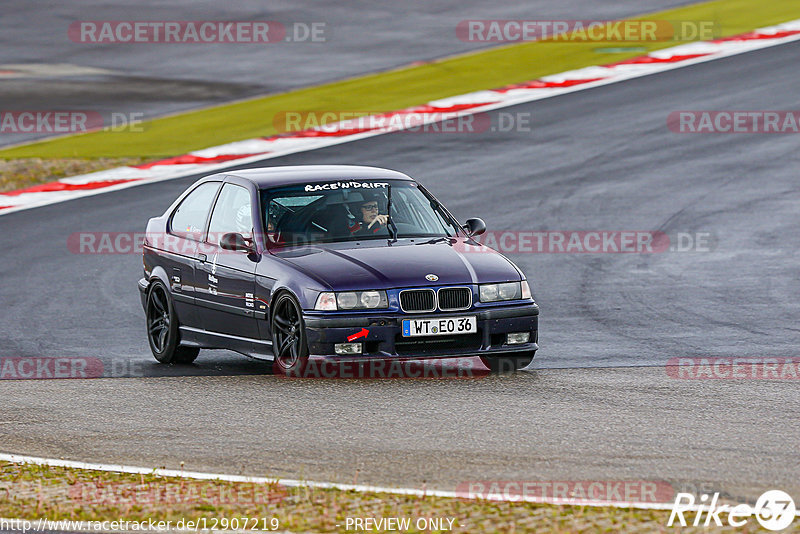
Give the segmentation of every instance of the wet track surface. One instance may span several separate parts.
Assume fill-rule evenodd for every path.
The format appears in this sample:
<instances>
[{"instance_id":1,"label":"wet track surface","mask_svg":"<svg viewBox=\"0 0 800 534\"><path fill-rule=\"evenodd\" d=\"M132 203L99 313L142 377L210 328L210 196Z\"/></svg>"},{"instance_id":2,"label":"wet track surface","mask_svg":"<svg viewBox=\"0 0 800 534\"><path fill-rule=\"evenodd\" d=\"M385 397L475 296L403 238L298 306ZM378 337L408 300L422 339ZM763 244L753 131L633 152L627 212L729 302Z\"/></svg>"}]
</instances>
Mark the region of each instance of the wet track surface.
<instances>
[{"instance_id":1,"label":"wet track surface","mask_svg":"<svg viewBox=\"0 0 800 534\"><path fill-rule=\"evenodd\" d=\"M481 480L531 480L666 481L676 489L704 487L739 502L771 488L798 491L795 445L800 438L797 425L787 424L786 415L797 402L796 383L667 380L659 367L629 369L549 370L471 379L393 380L297 380L269 376L126 379L82 381L41 381L33 387L24 382L3 383L5 395L14 399L4 410L2 430L15 436L3 449L130 465L161 466L230 473L406 487L455 490L460 483Z\"/></svg>"},{"instance_id":2,"label":"wet track surface","mask_svg":"<svg viewBox=\"0 0 800 534\"><path fill-rule=\"evenodd\" d=\"M541 307L540 350L530 372L514 376L453 380L284 380L267 375L264 365L224 352L203 352L193 367L161 367L150 360L135 283L142 269L137 255L78 255L66 249L68 235L84 231L142 231L147 218L160 213L193 179L167 181L0 217L4 264L0 294L4 307L0 356L91 356L126 376L159 375L163 378L3 382L2 451L100 461L206 469L350 482L359 468L359 482L452 489L460 481L479 479L587 480L660 479L708 484L733 496L753 496L770 486L797 492L797 426L791 423L799 395L795 381L724 380L692 381L671 379L663 366L673 356L795 357L800 340L797 266L798 235L797 140L791 135L679 135L667 130L666 115L678 109L795 109L798 74L792 69L800 44L792 44L503 110L532 115L532 131L476 134L393 134L268 161L264 165L331 163L370 164L402 170L422 181L461 219L481 215L491 230L649 230L710 233L711 251L642 254L511 254L512 259L527 273Z\"/></svg>"},{"instance_id":3,"label":"wet track surface","mask_svg":"<svg viewBox=\"0 0 800 534\"><path fill-rule=\"evenodd\" d=\"M465 19L504 19L545 20L622 18L688 4L688 0L641 0L635 3L595 3L579 0L517 2L513 0L500 0L489 4L478 0L423 2L382 2L288 1L221 3L206 0L163 3L150 0L137 3L135 12L128 3L91 1L78 4L43 0L7 0L0 8L5 28L0 39L0 100L3 110L53 110L99 111L108 119L111 113L138 113L151 117L268 93L274 93L383 70L491 46L486 43L467 43L456 38L456 24ZM324 24L324 42L281 42L264 44L168 44L88 43L71 41L67 33L71 23L83 21L133 21L275 21L288 26L295 24ZM53 63L101 69L98 73L54 76L45 74ZM41 64L39 75L15 78L5 65ZM0 146L23 142L46 134L0 134Z\"/></svg>"}]
</instances>

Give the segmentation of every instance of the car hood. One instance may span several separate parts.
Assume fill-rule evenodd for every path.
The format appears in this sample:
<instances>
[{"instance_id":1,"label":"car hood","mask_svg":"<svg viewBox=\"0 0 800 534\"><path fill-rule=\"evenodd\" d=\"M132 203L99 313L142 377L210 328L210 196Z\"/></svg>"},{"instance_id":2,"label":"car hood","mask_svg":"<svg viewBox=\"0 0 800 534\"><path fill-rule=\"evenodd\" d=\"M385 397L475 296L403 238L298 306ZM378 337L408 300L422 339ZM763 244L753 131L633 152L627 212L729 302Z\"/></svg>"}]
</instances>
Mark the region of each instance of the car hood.
<instances>
[{"instance_id":1,"label":"car hood","mask_svg":"<svg viewBox=\"0 0 800 534\"><path fill-rule=\"evenodd\" d=\"M462 238L451 244L445 242L417 244L394 243L390 246L383 241L379 244L366 243L356 246L348 243L344 248L340 244L303 247L273 251L274 255L292 264L306 274L322 282L334 290L377 289L516 281L522 278L516 267L497 251ZM428 274L439 276L437 282L425 279Z\"/></svg>"}]
</instances>

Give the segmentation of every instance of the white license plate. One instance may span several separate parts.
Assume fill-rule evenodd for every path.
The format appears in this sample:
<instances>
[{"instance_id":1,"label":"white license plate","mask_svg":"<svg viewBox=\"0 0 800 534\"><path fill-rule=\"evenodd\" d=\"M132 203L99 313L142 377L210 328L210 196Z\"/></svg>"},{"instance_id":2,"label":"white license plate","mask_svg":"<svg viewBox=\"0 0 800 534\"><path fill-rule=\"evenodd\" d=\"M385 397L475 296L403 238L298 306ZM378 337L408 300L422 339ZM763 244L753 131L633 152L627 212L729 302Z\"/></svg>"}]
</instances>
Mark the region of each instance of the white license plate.
<instances>
[{"instance_id":1,"label":"white license plate","mask_svg":"<svg viewBox=\"0 0 800 534\"><path fill-rule=\"evenodd\" d=\"M402 322L403 337L434 336L440 335L463 334L477 333L477 323L476 316L467 316L465 317L440 317L421 319L404 319Z\"/></svg>"}]
</instances>

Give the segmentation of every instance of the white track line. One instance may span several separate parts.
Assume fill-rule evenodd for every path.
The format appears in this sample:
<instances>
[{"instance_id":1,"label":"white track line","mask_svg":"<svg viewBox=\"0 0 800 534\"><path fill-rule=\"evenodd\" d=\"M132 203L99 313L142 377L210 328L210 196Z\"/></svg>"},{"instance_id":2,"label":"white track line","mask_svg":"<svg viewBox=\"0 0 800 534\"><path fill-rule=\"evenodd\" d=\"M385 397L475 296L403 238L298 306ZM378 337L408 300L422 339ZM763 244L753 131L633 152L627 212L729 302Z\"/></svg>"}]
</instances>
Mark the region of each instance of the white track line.
<instances>
[{"instance_id":1,"label":"white track line","mask_svg":"<svg viewBox=\"0 0 800 534\"><path fill-rule=\"evenodd\" d=\"M436 497L466 499L465 495L452 491L386 487L355 484L345 484L264 477L196 472L190 471L109 464L92 463L60 459L52 459L14 454L0 453L0 461L21 464L30 464L77 469L133 474L142 474L203 480L217 480L242 483L277 484L288 487L303 487L377 493L384 493L424 497L431 496ZM488 495L485 500L518 502L522 501L542 504L629 508L663 510L672 510L673 503L656 503L612 501L591 501L576 499L544 498L523 495L518 499L505 499L500 495Z\"/></svg>"}]
</instances>

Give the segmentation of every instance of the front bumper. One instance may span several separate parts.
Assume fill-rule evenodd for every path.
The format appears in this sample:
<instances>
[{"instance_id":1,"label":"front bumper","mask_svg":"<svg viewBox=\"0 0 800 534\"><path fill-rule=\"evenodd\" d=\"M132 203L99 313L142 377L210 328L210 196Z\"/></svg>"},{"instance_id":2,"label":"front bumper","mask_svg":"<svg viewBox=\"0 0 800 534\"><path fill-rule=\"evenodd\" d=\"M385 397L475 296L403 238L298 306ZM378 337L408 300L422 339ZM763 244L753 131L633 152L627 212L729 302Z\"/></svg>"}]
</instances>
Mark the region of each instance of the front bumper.
<instances>
[{"instance_id":1,"label":"front bumper","mask_svg":"<svg viewBox=\"0 0 800 534\"><path fill-rule=\"evenodd\" d=\"M147 280L144 277L138 280L137 286L139 290L140 297L141 303L143 308L146 309L146 295L147 289L149 285Z\"/></svg>"},{"instance_id":2,"label":"front bumper","mask_svg":"<svg viewBox=\"0 0 800 534\"><path fill-rule=\"evenodd\" d=\"M501 306L455 313L441 312L426 314L395 314L329 315L307 312L303 314L310 355L344 361L359 361L372 358L415 359L485 356L532 352L538 349L538 321L539 309L536 304ZM414 318L458 317L476 316L478 333L447 336L434 336L402 338L402 320ZM367 336L352 340L363 344L364 354L343 356L335 354L334 344L348 342L348 337L362 331L368 329ZM506 334L513 332L530 332L530 342L525 344L505 345Z\"/></svg>"}]
</instances>

